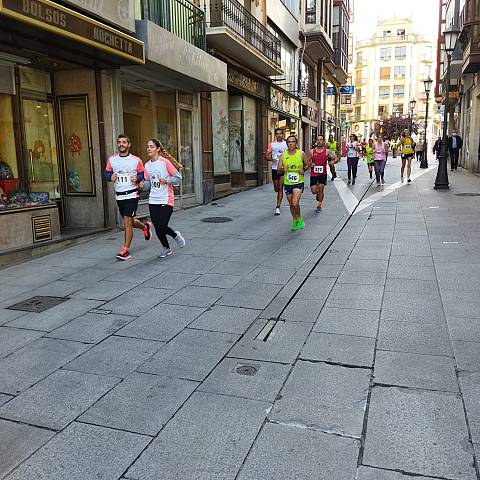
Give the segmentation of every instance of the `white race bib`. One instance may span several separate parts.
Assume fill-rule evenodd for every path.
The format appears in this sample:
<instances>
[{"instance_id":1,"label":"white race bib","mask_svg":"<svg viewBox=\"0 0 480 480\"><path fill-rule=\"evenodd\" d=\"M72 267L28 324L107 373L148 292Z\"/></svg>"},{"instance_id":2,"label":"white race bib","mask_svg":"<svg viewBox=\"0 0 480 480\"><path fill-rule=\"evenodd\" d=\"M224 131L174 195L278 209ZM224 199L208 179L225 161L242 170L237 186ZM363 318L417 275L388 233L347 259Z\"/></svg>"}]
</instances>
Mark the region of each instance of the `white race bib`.
<instances>
[{"instance_id":1,"label":"white race bib","mask_svg":"<svg viewBox=\"0 0 480 480\"><path fill-rule=\"evenodd\" d=\"M287 175L287 181L293 183L299 183L300 176L299 173L293 172L288 172Z\"/></svg>"},{"instance_id":2,"label":"white race bib","mask_svg":"<svg viewBox=\"0 0 480 480\"><path fill-rule=\"evenodd\" d=\"M117 175L117 184L119 185L126 186L131 184L131 179L129 175L127 174L123 174L123 173Z\"/></svg>"},{"instance_id":3,"label":"white race bib","mask_svg":"<svg viewBox=\"0 0 480 480\"><path fill-rule=\"evenodd\" d=\"M320 166L316 165L315 165L313 170L315 174L316 173L319 174L323 174L324 172L324 168L321 164Z\"/></svg>"},{"instance_id":4,"label":"white race bib","mask_svg":"<svg viewBox=\"0 0 480 480\"><path fill-rule=\"evenodd\" d=\"M160 179L156 179L151 181L151 188L153 188L157 189L161 188L161 186Z\"/></svg>"}]
</instances>

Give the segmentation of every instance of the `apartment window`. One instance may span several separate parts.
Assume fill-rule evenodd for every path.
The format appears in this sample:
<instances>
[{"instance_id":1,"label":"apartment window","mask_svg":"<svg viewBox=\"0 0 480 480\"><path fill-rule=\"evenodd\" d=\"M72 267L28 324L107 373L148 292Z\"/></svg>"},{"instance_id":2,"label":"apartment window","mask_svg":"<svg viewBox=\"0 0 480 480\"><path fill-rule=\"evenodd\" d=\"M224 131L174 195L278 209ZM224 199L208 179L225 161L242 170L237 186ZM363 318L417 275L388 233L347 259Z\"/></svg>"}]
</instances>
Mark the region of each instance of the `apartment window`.
<instances>
[{"instance_id":1,"label":"apartment window","mask_svg":"<svg viewBox=\"0 0 480 480\"><path fill-rule=\"evenodd\" d=\"M380 105L378 108L378 116L380 117L388 114L388 110L387 106L383 105Z\"/></svg>"},{"instance_id":2,"label":"apartment window","mask_svg":"<svg viewBox=\"0 0 480 480\"><path fill-rule=\"evenodd\" d=\"M362 93L362 92L361 88L356 88L356 100L357 102L361 101Z\"/></svg>"},{"instance_id":3,"label":"apartment window","mask_svg":"<svg viewBox=\"0 0 480 480\"><path fill-rule=\"evenodd\" d=\"M380 87L379 92L379 98L382 99L388 99L390 96L390 88L388 87Z\"/></svg>"},{"instance_id":4,"label":"apartment window","mask_svg":"<svg viewBox=\"0 0 480 480\"><path fill-rule=\"evenodd\" d=\"M398 29L397 32L397 36L399 36L404 37L405 35L405 29Z\"/></svg>"},{"instance_id":5,"label":"apartment window","mask_svg":"<svg viewBox=\"0 0 480 480\"><path fill-rule=\"evenodd\" d=\"M356 107L355 110L355 116L356 118L360 118L361 116L361 107Z\"/></svg>"},{"instance_id":6,"label":"apartment window","mask_svg":"<svg viewBox=\"0 0 480 480\"><path fill-rule=\"evenodd\" d=\"M395 66L394 69L394 77L397 78L405 78L405 66Z\"/></svg>"},{"instance_id":7,"label":"apartment window","mask_svg":"<svg viewBox=\"0 0 480 480\"><path fill-rule=\"evenodd\" d=\"M403 104L393 104L393 113L399 113L401 116L403 113Z\"/></svg>"},{"instance_id":8,"label":"apartment window","mask_svg":"<svg viewBox=\"0 0 480 480\"><path fill-rule=\"evenodd\" d=\"M306 20L305 20L307 24L315 24L316 22L316 0L307 0L306 5Z\"/></svg>"},{"instance_id":9,"label":"apartment window","mask_svg":"<svg viewBox=\"0 0 480 480\"><path fill-rule=\"evenodd\" d=\"M383 36L384 38L387 37L391 36L391 30L386 30L384 31L383 32Z\"/></svg>"},{"instance_id":10,"label":"apartment window","mask_svg":"<svg viewBox=\"0 0 480 480\"><path fill-rule=\"evenodd\" d=\"M351 105L352 101L352 96L350 95L344 95L343 98L342 104L343 103L347 105Z\"/></svg>"},{"instance_id":11,"label":"apartment window","mask_svg":"<svg viewBox=\"0 0 480 480\"><path fill-rule=\"evenodd\" d=\"M386 61L391 59L391 48L381 48L380 51L380 58L382 61Z\"/></svg>"},{"instance_id":12,"label":"apartment window","mask_svg":"<svg viewBox=\"0 0 480 480\"><path fill-rule=\"evenodd\" d=\"M394 97L404 97L404 86L402 85L395 85L393 91L393 93Z\"/></svg>"},{"instance_id":13,"label":"apartment window","mask_svg":"<svg viewBox=\"0 0 480 480\"><path fill-rule=\"evenodd\" d=\"M402 46L400 47L395 47L395 59L398 60L404 60L406 57L406 46Z\"/></svg>"},{"instance_id":14,"label":"apartment window","mask_svg":"<svg viewBox=\"0 0 480 480\"><path fill-rule=\"evenodd\" d=\"M300 7L299 0L281 0L282 2L295 18L297 18L300 12Z\"/></svg>"},{"instance_id":15,"label":"apartment window","mask_svg":"<svg viewBox=\"0 0 480 480\"><path fill-rule=\"evenodd\" d=\"M380 70L380 79L383 80L389 80L391 75L391 68L389 67L381 67Z\"/></svg>"},{"instance_id":16,"label":"apartment window","mask_svg":"<svg viewBox=\"0 0 480 480\"><path fill-rule=\"evenodd\" d=\"M358 64L362 64L363 62L363 54L362 52L358 52L356 56L356 63Z\"/></svg>"}]
</instances>

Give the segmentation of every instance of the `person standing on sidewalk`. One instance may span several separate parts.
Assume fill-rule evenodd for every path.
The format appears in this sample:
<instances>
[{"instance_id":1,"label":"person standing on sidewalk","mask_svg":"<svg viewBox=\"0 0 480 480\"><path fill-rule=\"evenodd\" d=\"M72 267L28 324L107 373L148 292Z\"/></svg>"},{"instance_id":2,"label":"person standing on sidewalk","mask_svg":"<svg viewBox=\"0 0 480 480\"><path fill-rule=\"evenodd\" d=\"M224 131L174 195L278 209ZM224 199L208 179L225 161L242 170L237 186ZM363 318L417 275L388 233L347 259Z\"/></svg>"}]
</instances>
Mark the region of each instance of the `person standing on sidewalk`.
<instances>
[{"instance_id":1,"label":"person standing on sidewalk","mask_svg":"<svg viewBox=\"0 0 480 480\"><path fill-rule=\"evenodd\" d=\"M407 182L410 183L411 181L411 163L414 156L415 143L411 137L407 129L402 132L402 135L399 144L402 153L401 158L402 158L401 175L401 182L405 181L404 180L404 175L405 167L407 164Z\"/></svg>"},{"instance_id":2,"label":"person standing on sidewalk","mask_svg":"<svg viewBox=\"0 0 480 480\"><path fill-rule=\"evenodd\" d=\"M267 159L272 161L272 181L277 197L276 202L275 215L280 215L280 211L283 195L284 176L278 172L278 164L280 156L283 152L287 150L287 145L284 139L284 133L282 129L278 128L275 131L275 135L276 141L270 144L267 149L266 155Z\"/></svg>"},{"instance_id":3,"label":"person standing on sidewalk","mask_svg":"<svg viewBox=\"0 0 480 480\"><path fill-rule=\"evenodd\" d=\"M331 180L334 181L337 176L335 166L335 164L337 160L337 143L334 139L333 135L329 135L329 137L328 141L326 145L326 148L332 152L335 159L329 160L329 166L330 172L332 176Z\"/></svg>"},{"instance_id":4,"label":"person standing on sidewalk","mask_svg":"<svg viewBox=\"0 0 480 480\"><path fill-rule=\"evenodd\" d=\"M374 164L375 174L377 185L384 184L384 173L389 147L389 143L383 140L383 138L379 135L375 144L374 149L373 158L374 156Z\"/></svg>"},{"instance_id":5,"label":"person standing on sidewalk","mask_svg":"<svg viewBox=\"0 0 480 480\"><path fill-rule=\"evenodd\" d=\"M352 183L353 186L356 180L358 164L359 159L360 145L358 141L358 137L354 134L351 134L346 146L347 146L347 157L348 179L348 184Z\"/></svg>"},{"instance_id":6,"label":"person standing on sidewalk","mask_svg":"<svg viewBox=\"0 0 480 480\"><path fill-rule=\"evenodd\" d=\"M310 182L311 192L316 198L316 213L320 213L323 207L324 195L324 190L327 183L327 164L336 160L335 153L325 146L325 139L323 135L317 135L316 146L311 150L310 155L311 163Z\"/></svg>"},{"instance_id":7,"label":"person standing on sidewalk","mask_svg":"<svg viewBox=\"0 0 480 480\"><path fill-rule=\"evenodd\" d=\"M423 157L424 151L424 143L420 140L416 143L415 148L416 161L421 161Z\"/></svg>"},{"instance_id":8,"label":"person standing on sidewalk","mask_svg":"<svg viewBox=\"0 0 480 480\"><path fill-rule=\"evenodd\" d=\"M281 154L279 161L278 168L279 173L284 173L284 183L285 193L288 200L293 221L291 228L292 230L303 229L306 225L301 217L300 204L300 199L304 189L304 174L309 166L309 161L305 153L297 148L297 138L292 135L287 138L287 150Z\"/></svg>"},{"instance_id":9,"label":"person standing on sidewalk","mask_svg":"<svg viewBox=\"0 0 480 480\"><path fill-rule=\"evenodd\" d=\"M151 236L150 225L148 222L144 224L135 218L139 199L139 188L143 188L144 174L145 170L141 159L135 156L130 153L131 142L125 134L120 134L117 138L117 144L118 154L112 156L108 159L104 176L106 180L115 184L115 194L120 214L123 218L124 226L124 243L116 257L120 260L128 260L131 256L129 251L133 238L133 228L141 229L143 231L145 240L149 240Z\"/></svg>"},{"instance_id":10,"label":"person standing on sidewalk","mask_svg":"<svg viewBox=\"0 0 480 480\"><path fill-rule=\"evenodd\" d=\"M147 143L147 154L149 159L145 166L145 189L150 190L149 197L149 206L150 216L154 226L157 235L163 247L163 252L159 255L160 259L170 255L173 253L168 242L167 235L173 238L179 247L183 248L186 242L179 231L174 231L168 224L174 208L174 186L180 185L182 178L180 171L183 168L163 147L158 139L150 139Z\"/></svg>"},{"instance_id":11,"label":"person standing on sidewalk","mask_svg":"<svg viewBox=\"0 0 480 480\"><path fill-rule=\"evenodd\" d=\"M364 148L365 157L369 173L370 180L371 179L372 179L374 164L373 154L374 148L374 143L372 138L370 138L367 145Z\"/></svg>"},{"instance_id":12,"label":"person standing on sidewalk","mask_svg":"<svg viewBox=\"0 0 480 480\"><path fill-rule=\"evenodd\" d=\"M448 148L450 156L451 164L451 171L457 170L460 151L463 146L463 139L459 136L455 130L454 130L451 135L448 139Z\"/></svg>"}]
</instances>

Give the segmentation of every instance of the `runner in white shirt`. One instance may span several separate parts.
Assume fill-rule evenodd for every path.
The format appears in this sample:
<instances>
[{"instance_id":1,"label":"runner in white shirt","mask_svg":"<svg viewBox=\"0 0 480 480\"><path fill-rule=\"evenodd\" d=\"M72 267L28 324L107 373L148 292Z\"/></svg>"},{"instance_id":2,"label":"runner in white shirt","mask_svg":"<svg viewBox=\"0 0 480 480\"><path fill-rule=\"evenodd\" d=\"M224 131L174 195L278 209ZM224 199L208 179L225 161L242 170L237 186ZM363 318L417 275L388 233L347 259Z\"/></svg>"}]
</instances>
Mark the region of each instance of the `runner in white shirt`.
<instances>
[{"instance_id":1,"label":"runner in white shirt","mask_svg":"<svg viewBox=\"0 0 480 480\"><path fill-rule=\"evenodd\" d=\"M173 253L168 242L167 235L172 237L180 248L185 247L185 240L179 231L174 231L168 225L174 206L174 186L180 185L182 178L181 174L177 169L183 168L163 147L158 139L150 139L147 143L147 153L149 160L145 165L145 184L144 188L150 190L149 199L149 206L150 216L154 226L157 235L163 247L163 251L160 255L161 259Z\"/></svg>"},{"instance_id":2,"label":"runner in white shirt","mask_svg":"<svg viewBox=\"0 0 480 480\"><path fill-rule=\"evenodd\" d=\"M116 257L121 260L128 260L131 256L129 251L133 238L133 228L137 228L143 230L145 239L149 240L151 236L149 223L144 224L135 218L139 199L139 188L142 189L144 178L144 168L141 159L129 153L131 143L128 137L124 134L120 134L117 139L118 154L110 157L107 162L106 169L104 173L105 179L115 184L115 194L120 214L123 218L125 237L125 242Z\"/></svg>"},{"instance_id":3,"label":"runner in white shirt","mask_svg":"<svg viewBox=\"0 0 480 480\"><path fill-rule=\"evenodd\" d=\"M278 128L275 131L276 141L271 143L268 148L266 154L266 158L272 161L272 179L274 190L277 194L277 202L275 211L275 215L280 215L280 209L283 197L284 174L278 172L278 166L280 155L287 150L287 144L284 139L284 134L282 129Z\"/></svg>"}]
</instances>

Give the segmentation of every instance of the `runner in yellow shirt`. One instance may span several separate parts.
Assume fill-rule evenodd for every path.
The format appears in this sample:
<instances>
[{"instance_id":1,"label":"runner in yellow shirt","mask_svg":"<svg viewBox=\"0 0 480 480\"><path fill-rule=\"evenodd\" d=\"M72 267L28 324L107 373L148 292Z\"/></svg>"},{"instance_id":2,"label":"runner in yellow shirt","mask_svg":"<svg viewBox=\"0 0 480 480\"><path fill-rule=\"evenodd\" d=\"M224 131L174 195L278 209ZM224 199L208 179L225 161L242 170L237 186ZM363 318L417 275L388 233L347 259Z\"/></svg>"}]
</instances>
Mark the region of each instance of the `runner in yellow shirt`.
<instances>
[{"instance_id":1,"label":"runner in yellow shirt","mask_svg":"<svg viewBox=\"0 0 480 480\"><path fill-rule=\"evenodd\" d=\"M399 146L401 149L401 157L402 161L401 172L401 182L405 181L404 180L404 171L407 163L407 182L410 183L411 181L411 162L414 157L415 147L415 143L411 137L409 132L407 129L402 132L402 135L400 139Z\"/></svg>"}]
</instances>

